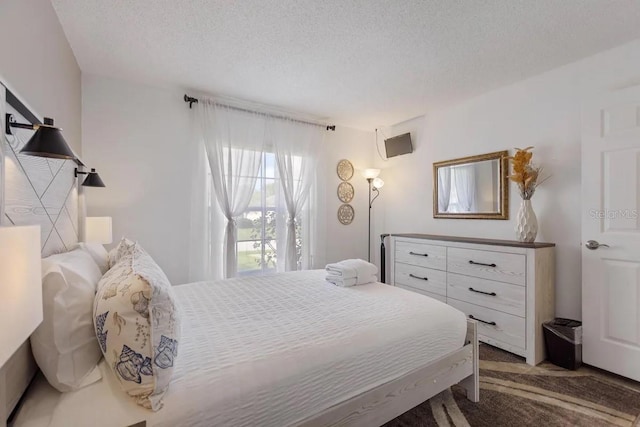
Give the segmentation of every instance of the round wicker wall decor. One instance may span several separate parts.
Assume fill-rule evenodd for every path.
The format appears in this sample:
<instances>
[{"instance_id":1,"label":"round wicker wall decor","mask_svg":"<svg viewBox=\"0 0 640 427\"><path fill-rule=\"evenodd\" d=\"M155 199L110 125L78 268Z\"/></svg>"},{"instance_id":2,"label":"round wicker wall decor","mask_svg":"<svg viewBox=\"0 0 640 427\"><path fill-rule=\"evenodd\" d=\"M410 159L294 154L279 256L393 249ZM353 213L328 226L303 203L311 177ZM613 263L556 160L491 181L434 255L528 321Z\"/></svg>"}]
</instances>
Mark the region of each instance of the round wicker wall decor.
<instances>
[{"instance_id":1,"label":"round wicker wall decor","mask_svg":"<svg viewBox=\"0 0 640 427\"><path fill-rule=\"evenodd\" d=\"M342 181L346 181L350 180L353 176L354 172L354 168L351 162L347 159L343 159L338 162L337 169L337 175Z\"/></svg>"},{"instance_id":2,"label":"round wicker wall decor","mask_svg":"<svg viewBox=\"0 0 640 427\"><path fill-rule=\"evenodd\" d=\"M338 197L341 202L346 203L350 203L354 196L354 187L348 182L341 182L338 187L337 192Z\"/></svg>"},{"instance_id":3,"label":"round wicker wall decor","mask_svg":"<svg viewBox=\"0 0 640 427\"><path fill-rule=\"evenodd\" d=\"M339 207L338 212L338 219L342 225L349 225L353 221L355 213L353 207L348 204L344 204Z\"/></svg>"}]
</instances>

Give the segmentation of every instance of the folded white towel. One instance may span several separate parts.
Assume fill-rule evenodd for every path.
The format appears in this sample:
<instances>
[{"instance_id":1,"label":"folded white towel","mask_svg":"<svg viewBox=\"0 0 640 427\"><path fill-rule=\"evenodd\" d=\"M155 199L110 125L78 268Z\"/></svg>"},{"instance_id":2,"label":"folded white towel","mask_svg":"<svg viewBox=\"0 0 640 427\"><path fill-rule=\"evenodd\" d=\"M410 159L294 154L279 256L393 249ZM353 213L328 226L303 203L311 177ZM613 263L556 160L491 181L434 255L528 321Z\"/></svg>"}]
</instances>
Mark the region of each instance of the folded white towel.
<instances>
[{"instance_id":1,"label":"folded white towel","mask_svg":"<svg viewBox=\"0 0 640 427\"><path fill-rule=\"evenodd\" d=\"M326 270L328 275L349 278L354 278L364 280L376 275L378 271L376 266L366 261L359 259L348 259L335 263L326 265Z\"/></svg>"},{"instance_id":2,"label":"folded white towel","mask_svg":"<svg viewBox=\"0 0 640 427\"><path fill-rule=\"evenodd\" d=\"M354 278L345 278L337 276L326 276L326 281L334 285L342 287L348 287L355 286L357 282L358 281Z\"/></svg>"},{"instance_id":3,"label":"folded white towel","mask_svg":"<svg viewBox=\"0 0 640 427\"><path fill-rule=\"evenodd\" d=\"M359 281L355 278L346 278L335 276L327 276L326 281L334 285L342 287L348 287L370 283L373 283L377 281L377 276L371 276L367 278L363 278L362 281Z\"/></svg>"},{"instance_id":4,"label":"folded white towel","mask_svg":"<svg viewBox=\"0 0 640 427\"><path fill-rule=\"evenodd\" d=\"M327 275L330 276L346 278L357 278L357 269L343 265L339 263L335 263L326 265L325 270L327 271Z\"/></svg>"},{"instance_id":5,"label":"folded white towel","mask_svg":"<svg viewBox=\"0 0 640 427\"><path fill-rule=\"evenodd\" d=\"M357 259L348 259L337 263L329 264L325 268L327 272L326 280L338 286L342 286L346 287L375 282L377 281L376 275L378 270L376 266L363 260Z\"/></svg>"}]
</instances>

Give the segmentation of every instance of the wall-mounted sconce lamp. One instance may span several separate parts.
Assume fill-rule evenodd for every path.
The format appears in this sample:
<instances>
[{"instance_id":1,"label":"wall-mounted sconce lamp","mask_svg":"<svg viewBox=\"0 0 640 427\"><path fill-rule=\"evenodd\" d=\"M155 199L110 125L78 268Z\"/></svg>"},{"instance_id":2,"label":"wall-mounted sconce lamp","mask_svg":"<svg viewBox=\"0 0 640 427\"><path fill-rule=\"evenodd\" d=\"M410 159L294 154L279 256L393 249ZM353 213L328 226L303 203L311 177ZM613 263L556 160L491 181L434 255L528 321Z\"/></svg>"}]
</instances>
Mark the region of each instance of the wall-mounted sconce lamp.
<instances>
[{"instance_id":1,"label":"wall-mounted sconce lamp","mask_svg":"<svg viewBox=\"0 0 640 427\"><path fill-rule=\"evenodd\" d=\"M379 189L383 187L384 181L378 177L380 173L380 169L366 169L362 171L362 176L367 180L369 187L369 204L368 227L368 262L371 258L371 211L373 203L377 198L380 194ZM375 193L375 196L372 195Z\"/></svg>"},{"instance_id":2,"label":"wall-mounted sconce lamp","mask_svg":"<svg viewBox=\"0 0 640 427\"><path fill-rule=\"evenodd\" d=\"M105 185L96 171L93 167L90 172L79 171L76 167L75 172L75 176L78 177L78 175L87 175L86 179L83 181L82 186L91 187L106 187Z\"/></svg>"},{"instance_id":3,"label":"wall-mounted sconce lamp","mask_svg":"<svg viewBox=\"0 0 640 427\"><path fill-rule=\"evenodd\" d=\"M20 153L33 156L63 159L70 159L75 160L76 156L68 145L63 136L60 128L54 126L54 120L50 118L44 118L44 124L35 124L17 123L12 114L6 114L5 119L5 124L6 134L13 135L11 128L27 129L36 131L21 150Z\"/></svg>"}]
</instances>

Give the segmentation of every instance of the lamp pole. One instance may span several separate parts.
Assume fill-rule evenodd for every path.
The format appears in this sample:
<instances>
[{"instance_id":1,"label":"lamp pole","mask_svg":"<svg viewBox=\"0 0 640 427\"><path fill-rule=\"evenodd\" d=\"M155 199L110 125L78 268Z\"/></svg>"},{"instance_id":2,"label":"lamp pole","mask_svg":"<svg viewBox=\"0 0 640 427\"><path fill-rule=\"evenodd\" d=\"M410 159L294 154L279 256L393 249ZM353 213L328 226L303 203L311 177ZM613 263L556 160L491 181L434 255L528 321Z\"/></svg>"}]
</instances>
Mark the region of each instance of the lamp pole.
<instances>
[{"instance_id":1,"label":"lamp pole","mask_svg":"<svg viewBox=\"0 0 640 427\"><path fill-rule=\"evenodd\" d=\"M369 198L368 203L369 207L368 212L368 262L372 261L371 260L370 258L371 252L371 220L372 198L372 186L373 178L367 178L369 191L368 194Z\"/></svg>"},{"instance_id":2,"label":"lamp pole","mask_svg":"<svg viewBox=\"0 0 640 427\"><path fill-rule=\"evenodd\" d=\"M385 184L378 176L381 170L377 169L365 169L363 172L363 177L365 177L368 183L368 210L368 262L371 262L371 211L373 203L380 194L379 188L380 188ZM375 191L375 197L373 194Z\"/></svg>"}]
</instances>

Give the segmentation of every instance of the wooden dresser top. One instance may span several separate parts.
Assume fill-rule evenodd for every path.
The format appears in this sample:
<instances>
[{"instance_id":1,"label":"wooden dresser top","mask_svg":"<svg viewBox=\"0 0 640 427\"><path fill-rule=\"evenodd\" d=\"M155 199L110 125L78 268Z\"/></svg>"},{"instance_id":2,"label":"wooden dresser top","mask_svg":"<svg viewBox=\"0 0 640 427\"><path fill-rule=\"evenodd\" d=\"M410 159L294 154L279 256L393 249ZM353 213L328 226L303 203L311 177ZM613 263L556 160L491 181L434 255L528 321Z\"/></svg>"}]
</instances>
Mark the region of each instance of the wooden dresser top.
<instances>
[{"instance_id":1,"label":"wooden dresser top","mask_svg":"<svg viewBox=\"0 0 640 427\"><path fill-rule=\"evenodd\" d=\"M549 243L539 242L527 243L516 241L466 237L441 235L419 234L413 234L391 234L389 236L398 237L444 241L463 243L469 243L489 245L514 247L534 249L540 248L555 247L555 243Z\"/></svg>"}]
</instances>

